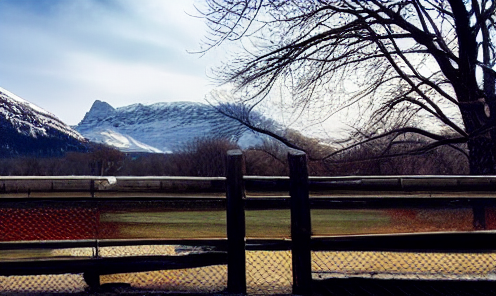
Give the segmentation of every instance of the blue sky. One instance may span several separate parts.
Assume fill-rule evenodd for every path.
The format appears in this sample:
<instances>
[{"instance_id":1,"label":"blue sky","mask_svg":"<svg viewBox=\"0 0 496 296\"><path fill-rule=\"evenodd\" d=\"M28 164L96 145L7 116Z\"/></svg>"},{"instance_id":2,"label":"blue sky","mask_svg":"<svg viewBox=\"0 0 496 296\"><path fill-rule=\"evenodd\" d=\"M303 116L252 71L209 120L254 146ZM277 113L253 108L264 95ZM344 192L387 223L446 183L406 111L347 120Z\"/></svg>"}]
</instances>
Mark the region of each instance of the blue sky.
<instances>
[{"instance_id":1,"label":"blue sky","mask_svg":"<svg viewBox=\"0 0 496 296\"><path fill-rule=\"evenodd\" d=\"M211 52L203 57L187 52L200 49L200 43L207 32L202 20L188 15L197 13L194 7L194 0L0 0L0 86L54 114L68 124L74 125L80 121L96 99L105 101L116 107L137 103L151 103L165 101L203 101L204 97L214 87L207 76L208 69L220 61L221 53Z\"/></svg>"}]
</instances>

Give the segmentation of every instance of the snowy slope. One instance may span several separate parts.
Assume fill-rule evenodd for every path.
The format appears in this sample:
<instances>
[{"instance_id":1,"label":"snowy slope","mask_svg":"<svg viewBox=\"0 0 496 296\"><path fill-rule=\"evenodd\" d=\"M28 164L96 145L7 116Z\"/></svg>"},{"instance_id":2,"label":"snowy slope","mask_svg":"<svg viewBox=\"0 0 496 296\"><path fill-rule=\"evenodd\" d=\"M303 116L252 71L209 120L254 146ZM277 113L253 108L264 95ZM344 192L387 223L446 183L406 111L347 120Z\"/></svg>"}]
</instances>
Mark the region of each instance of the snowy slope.
<instances>
[{"instance_id":1,"label":"snowy slope","mask_svg":"<svg viewBox=\"0 0 496 296\"><path fill-rule=\"evenodd\" d=\"M209 105L199 103L187 102L158 103L150 105L136 104L115 109L105 102L95 101L92 107L75 129L92 141L112 145L123 151L166 152L178 151L186 144L198 138L213 137L218 137L232 140L243 145L253 146L261 142L260 137L236 121L220 114Z\"/></svg>"},{"instance_id":2,"label":"snowy slope","mask_svg":"<svg viewBox=\"0 0 496 296\"><path fill-rule=\"evenodd\" d=\"M98 143L102 143L107 145L112 146L124 152L137 152L160 153L169 153L172 151L163 151L156 148L148 145L136 140L128 135L124 135L112 129L95 129L84 134L92 141Z\"/></svg>"},{"instance_id":3,"label":"snowy slope","mask_svg":"<svg viewBox=\"0 0 496 296\"><path fill-rule=\"evenodd\" d=\"M0 87L0 156L27 154L54 155L62 154L66 151L81 151L85 149L84 144L88 141L77 132L61 121L54 115Z\"/></svg>"},{"instance_id":4,"label":"snowy slope","mask_svg":"<svg viewBox=\"0 0 496 296\"><path fill-rule=\"evenodd\" d=\"M32 137L45 136L50 136L52 131L57 131L80 141L85 141L84 137L61 121L54 115L39 107L0 87L0 115L11 122L12 126L16 128L19 133L32 136Z\"/></svg>"}]
</instances>

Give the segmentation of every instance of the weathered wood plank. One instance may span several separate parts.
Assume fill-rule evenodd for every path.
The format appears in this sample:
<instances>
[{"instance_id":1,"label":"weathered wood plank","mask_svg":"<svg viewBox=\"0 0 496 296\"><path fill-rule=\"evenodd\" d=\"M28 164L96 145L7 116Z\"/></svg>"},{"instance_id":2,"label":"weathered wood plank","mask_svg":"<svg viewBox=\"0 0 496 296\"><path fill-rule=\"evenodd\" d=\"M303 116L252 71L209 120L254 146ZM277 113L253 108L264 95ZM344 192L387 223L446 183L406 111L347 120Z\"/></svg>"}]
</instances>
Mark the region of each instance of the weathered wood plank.
<instances>
[{"instance_id":1,"label":"weathered wood plank","mask_svg":"<svg viewBox=\"0 0 496 296\"><path fill-rule=\"evenodd\" d=\"M0 275L4 276L17 275L65 274L66 273L81 273L86 272L97 273L100 275L106 274L125 273L175 269L194 268L215 265L220 265L227 264L227 253L223 252L204 252L206 253L184 255L180 256L139 256L94 258L94 257L79 258L35 259L1 262Z\"/></svg>"},{"instance_id":2,"label":"weathered wood plank","mask_svg":"<svg viewBox=\"0 0 496 296\"><path fill-rule=\"evenodd\" d=\"M290 176L291 215L292 260L293 274L293 294L302 295L312 295L311 259L311 251L310 246L311 230L310 204L309 200L308 177L306 154L299 152L289 152L288 157Z\"/></svg>"},{"instance_id":3,"label":"weathered wood plank","mask_svg":"<svg viewBox=\"0 0 496 296\"><path fill-rule=\"evenodd\" d=\"M345 197L310 197L310 205L311 209L372 209L407 208L472 208L474 199L486 207L492 207L496 206L496 198L488 197L477 197L469 196L457 197L429 198L421 196L414 196L400 197L396 196L386 197L367 196ZM255 198L245 198L245 208L250 210L275 209L290 209L290 198L282 197L283 198L273 197L255 197Z\"/></svg>"},{"instance_id":4,"label":"weathered wood plank","mask_svg":"<svg viewBox=\"0 0 496 296\"><path fill-rule=\"evenodd\" d=\"M228 245L228 292L235 294L246 294L246 266L245 243L245 214L243 198L243 183L242 164L243 156L241 150L230 150L227 154L227 170L226 174L227 180L226 186L227 208L226 217Z\"/></svg>"},{"instance_id":5,"label":"weathered wood plank","mask_svg":"<svg viewBox=\"0 0 496 296\"><path fill-rule=\"evenodd\" d=\"M97 241L93 239L89 240L68 240L46 241L18 241L0 242L0 250L12 250L35 249L52 249L75 248L89 248L97 246Z\"/></svg>"},{"instance_id":6,"label":"weathered wood plank","mask_svg":"<svg viewBox=\"0 0 496 296\"><path fill-rule=\"evenodd\" d=\"M49 193L58 192L83 192L87 193L108 192L137 192L144 193L148 192L152 193L156 192L179 193L223 193L225 189L225 177L120 177L64 176L50 177L52 176L16 176L0 177L0 195L26 193L26 196L31 196L32 193L39 192L45 192Z\"/></svg>"},{"instance_id":7,"label":"weathered wood plank","mask_svg":"<svg viewBox=\"0 0 496 296\"><path fill-rule=\"evenodd\" d=\"M377 251L430 252L453 252L457 253L472 252L495 252L496 230L487 230L486 231L460 232L403 233L397 234L379 234L339 236L313 236L311 243L313 251ZM98 243L94 240L60 241L0 242L0 250L45 249L71 248L100 247L146 245L176 245L212 247L215 251L227 251L227 239L186 239L182 240L166 239L133 239L131 240L98 240ZM246 239L246 250L255 251L283 251L291 249L291 239Z\"/></svg>"},{"instance_id":8,"label":"weathered wood plank","mask_svg":"<svg viewBox=\"0 0 496 296\"><path fill-rule=\"evenodd\" d=\"M225 177L105 177L83 176L58 176L54 177L46 176L9 176L0 178L0 197L6 194L15 194L26 193L26 196L41 196L36 193L78 192L102 194L109 193L139 193L143 194L152 193L223 193L225 188ZM433 194L469 191L475 194L489 194L496 197L496 176L348 176L346 177L309 177L309 190L320 194L345 194L369 194L375 191L407 194L418 192L424 192ZM287 192L289 188L289 177L272 177L244 176L245 184L247 193L256 195L260 192ZM93 181L94 187L90 186Z\"/></svg>"},{"instance_id":9,"label":"weathered wood plank","mask_svg":"<svg viewBox=\"0 0 496 296\"><path fill-rule=\"evenodd\" d=\"M52 249L75 248L109 247L126 246L153 245L182 245L187 246L210 247L218 251L223 251L227 250L227 241L224 237L217 239L103 239L73 240L32 241L18 241L0 242L0 250L12 250L35 249Z\"/></svg>"}]
</instances>

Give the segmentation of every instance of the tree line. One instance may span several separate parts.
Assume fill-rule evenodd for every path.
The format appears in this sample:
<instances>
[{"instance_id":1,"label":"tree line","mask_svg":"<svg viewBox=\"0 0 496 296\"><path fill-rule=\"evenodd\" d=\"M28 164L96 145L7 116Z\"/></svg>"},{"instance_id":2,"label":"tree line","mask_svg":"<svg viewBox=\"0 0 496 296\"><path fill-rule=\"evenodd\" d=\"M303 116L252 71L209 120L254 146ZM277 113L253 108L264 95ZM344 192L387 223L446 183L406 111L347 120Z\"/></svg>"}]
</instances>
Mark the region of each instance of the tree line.
<instances>
[{"instance_id":1,"label":"tree line","mask_svg":"<svg viewBox=\"0 0 496 296\"><path fill-rule=\"evenodd\" d=\"M85 153L75 152L70 152L61 157L26 157L0 158L0 176L14 175L19 176L29 175L36 176L86 175L137 176L225 176L226 164L226 152L231 149L240 149L237 145L225 139L217 138L196 139L188 144L181 150L173 154L143 153L124 153L110 147L102 145L93 145L90 152ZM361 145L340 154L338 161L330 163L318 158L310 158L308 164L310 174L319 176L358 175L447 174L469 174L469 164L466 158L444 151L450 147L440 147L420 155L412 156L408 155L392 158L373 158L377 148L371 145ZM244 174L249 175L264 175L283 176L288 175L287 148L273 141L265 141L260 147L244 150ZM310 141L302 145L317 155L321 153L326 153L335 148L327 147L322 147L317 141ZM402 149L412 149L407 145Z\"/></svg>"}]
</instances>

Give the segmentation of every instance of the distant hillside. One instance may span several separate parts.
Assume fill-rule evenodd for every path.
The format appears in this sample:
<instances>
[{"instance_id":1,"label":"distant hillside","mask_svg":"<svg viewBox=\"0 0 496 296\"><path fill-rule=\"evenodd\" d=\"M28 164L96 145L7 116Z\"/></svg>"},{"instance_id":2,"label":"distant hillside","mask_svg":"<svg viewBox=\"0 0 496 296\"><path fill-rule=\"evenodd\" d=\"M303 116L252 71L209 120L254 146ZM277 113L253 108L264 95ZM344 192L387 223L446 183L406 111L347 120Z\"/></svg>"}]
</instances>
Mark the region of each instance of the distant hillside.
<instances>
[{"instance_id":1,"label":"distant hillside","mask_svg":"<svg viewBox=\"0 0 496 296\"><path fill-rule=\"evenodd\" d=\"M87 151L86 145L87 140L77 132L61 121L56 116L0 87L0 157L25 156L58 156L70 151Z\"/></svg>"},{"instance_id":2,"label":"distant hillside","mask_svg":"<svg viewBox=\"0 0 496 296\"><path fill-rule=\"evenodd\" d=\"M245 127L238 122L219 113L209 105L199 103L185 102L158 103L150 105L137 104L113 109L108 103L96 100L83 119L75 128L79 132L87 138L94 142L107 144L115 147L125 152L159 152L168 153L179 150L186 144L196 139L210 137L228 139L237 143L244 148L261 144L261 137Z\"/></svg>"}]
</instances>

